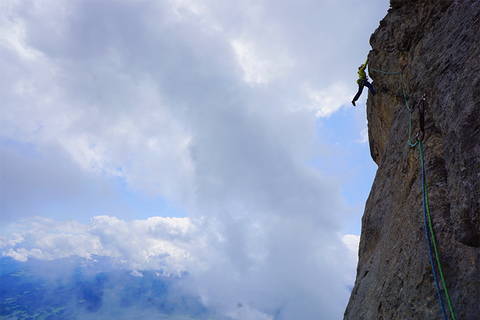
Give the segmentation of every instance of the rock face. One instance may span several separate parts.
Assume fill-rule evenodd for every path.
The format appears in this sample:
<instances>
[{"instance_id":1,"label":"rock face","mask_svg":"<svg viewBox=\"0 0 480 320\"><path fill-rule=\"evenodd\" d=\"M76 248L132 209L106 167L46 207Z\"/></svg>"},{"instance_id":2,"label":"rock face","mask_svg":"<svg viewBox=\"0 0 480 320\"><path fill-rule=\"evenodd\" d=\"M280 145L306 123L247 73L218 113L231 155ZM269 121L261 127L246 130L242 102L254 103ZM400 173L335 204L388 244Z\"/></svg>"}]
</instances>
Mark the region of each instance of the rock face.
<instances>
[{"instance_id":1,"label":"rock face","mask_svg":"<svg viewBox=\"0 0 480 320\"><path fill-rule=\"evenodd\" d=\"M378 92L375 96L369 96L367 107L371 156L379 166L363 217L357 276L344 319L443 319L437 299L423 227L422 199L419 178L419 151L407 145L409 111L404 107L401 86L402 76L382 74L371 70L401 71L410 105L415 106L424 93L427 97L424 114L425 124L424 142L431 211L447 285L458 319L467 320L480 320L480 0L391 0L391 8L370 40L372 50L369 55L370 73ZM413 132L418 130L419 112L416 108L413 113Z\"/></svg>"}]
</instances>

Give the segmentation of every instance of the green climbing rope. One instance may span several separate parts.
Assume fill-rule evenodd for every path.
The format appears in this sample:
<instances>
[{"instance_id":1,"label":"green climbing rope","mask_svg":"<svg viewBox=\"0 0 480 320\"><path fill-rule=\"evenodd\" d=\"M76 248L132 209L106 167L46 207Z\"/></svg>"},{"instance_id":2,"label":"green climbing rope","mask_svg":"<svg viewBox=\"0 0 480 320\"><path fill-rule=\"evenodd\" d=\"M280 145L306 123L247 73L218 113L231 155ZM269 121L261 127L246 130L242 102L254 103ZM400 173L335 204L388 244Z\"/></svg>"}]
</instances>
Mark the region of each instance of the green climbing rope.
<instances>
[{"instance_id":1,"label":"green climbing rope","mask_svg":"<svg viewBox=\"0 0 480 320\"><path fill-rule=\"evenodd\" d=\"M428 185L426 179L425 160L425 156L423 142L420 140L418 140L419 145L418 149L419 149L420 160L422 175L422 190L424 205L425 214L427 218L430 237L431 243L432 245L440 279L444 292L450 314L452 320L456 320L456 316L454 311L452 302L449 294L444 275L442 265L440 261L440 255L437 243L431 215L430 210L428 189Z\"/></svg>"},{"instance_id":2,"label":"green climbing rope","mask_svg":"<svg viewBox=\"0 0 480 320\"><path fill-rule=\"evenodd\" d=\"M404 77L402 72L391 72L370 68L369 71L376 72L387 75L400 75L401 79L402 92L405 106L409 113L408 130L408 145L413 148L418 146L420 162L421 170L421 183L425 221L425 231L429 246L430 259L432 267L432 270L442 311L446 320L449 316L447 315L441 294L441 290L436 273L436 269L438 269L441 285L443 289L449 312L452 320L457 320L456 316L446 283L440 258L440 255L433 225L430 209L428 191L428 185L426 180L425 157L424 146L422 140L416 139L412 142L412 118L413 108L409 107ZM438 267L435 268L435 263Z\"/></svg>"}]
</instances>

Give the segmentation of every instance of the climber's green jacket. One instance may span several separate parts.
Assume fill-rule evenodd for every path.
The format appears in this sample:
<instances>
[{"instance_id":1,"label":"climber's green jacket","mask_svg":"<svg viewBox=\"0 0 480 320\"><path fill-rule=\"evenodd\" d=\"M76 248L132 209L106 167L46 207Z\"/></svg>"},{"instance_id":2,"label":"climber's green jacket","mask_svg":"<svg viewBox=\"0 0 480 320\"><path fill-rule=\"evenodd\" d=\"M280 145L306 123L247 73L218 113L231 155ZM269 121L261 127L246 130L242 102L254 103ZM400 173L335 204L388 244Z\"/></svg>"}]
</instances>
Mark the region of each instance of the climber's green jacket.
<instances>
[{"instance_id":1,"label":"climber's green jacket","mask_svg":"<svg viewBox=\"0 0 480 320\"><path fill-rule=\"evenodd\" d=\"M367 80L367 75L365 71L366 68L368 64L368 57L366 61L363 65L360 66L358 70L358 74L359 78L358 77L357 83L359 83L365 80Z\"/></svg>"}]
</instances>

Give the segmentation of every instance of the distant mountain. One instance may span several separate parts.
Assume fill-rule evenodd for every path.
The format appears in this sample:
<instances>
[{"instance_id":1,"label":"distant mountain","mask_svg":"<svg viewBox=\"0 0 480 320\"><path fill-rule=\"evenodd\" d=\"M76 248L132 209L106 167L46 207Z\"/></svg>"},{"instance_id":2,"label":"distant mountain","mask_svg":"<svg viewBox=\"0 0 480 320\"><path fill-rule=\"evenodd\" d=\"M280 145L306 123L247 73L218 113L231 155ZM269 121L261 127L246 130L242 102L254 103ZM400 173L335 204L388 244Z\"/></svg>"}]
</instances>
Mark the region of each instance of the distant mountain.
<instances>
[{"instance_id":1,"label":"distant mountain","mask_svg":"<svg viewBox=\"0 0 480 320\"><path fill-rule=\"evenodd\" d=\"M135 271L112 267L113 263L108 258L96 257L92 260L72 258L50 261L30 260L26 262L19 262L10 258L0 258L0 320L54 320L97 319L170 319L223 319L216 316L205 307L198 297L187 294L181 287L182 282L187 275L174 276L152 271Z\"/></svg>"}]
</instances>

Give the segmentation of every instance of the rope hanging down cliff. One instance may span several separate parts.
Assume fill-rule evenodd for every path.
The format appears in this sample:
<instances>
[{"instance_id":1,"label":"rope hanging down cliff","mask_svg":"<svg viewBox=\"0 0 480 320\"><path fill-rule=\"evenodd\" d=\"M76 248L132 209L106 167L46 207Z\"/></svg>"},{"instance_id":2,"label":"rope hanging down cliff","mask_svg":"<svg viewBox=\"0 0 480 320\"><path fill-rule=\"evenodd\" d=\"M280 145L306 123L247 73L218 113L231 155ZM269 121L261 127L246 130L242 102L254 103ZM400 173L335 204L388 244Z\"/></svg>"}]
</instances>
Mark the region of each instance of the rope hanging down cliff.
<instances>
[{"instance_id":1,"label":"rope hanging down cliff","mask_svg":"<svg viewBox=\"0 0 480 320\"><path fill-rule=\"evenodd\" d=\"M405 86L404 78L402 72L390 72L369 68L369 71L376 72L387 75L399 75L401 78L401 84L403 97L405 106L409 112L408 135L408 145L413 148L418 147L419 152L421 184L423 209L425 238L428 244L430 262L438 299L444 319L448 320L450 315L450 320L457 320L456 316L446 283L440 258L440 255L431 216L430 209L428 191L428 186L426 178L425 159L425 152L423 142L423 114L420 115L420 123L422 134L420 138L417 134L415 141L412 141L412 114L414 109L409 106ZM442 293L442 288L446 300L449 312L447 312ZM422 102L425 102L425 96L422 96Z\"/></svg>"}]
</instances>

